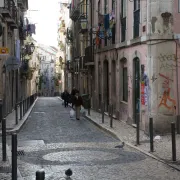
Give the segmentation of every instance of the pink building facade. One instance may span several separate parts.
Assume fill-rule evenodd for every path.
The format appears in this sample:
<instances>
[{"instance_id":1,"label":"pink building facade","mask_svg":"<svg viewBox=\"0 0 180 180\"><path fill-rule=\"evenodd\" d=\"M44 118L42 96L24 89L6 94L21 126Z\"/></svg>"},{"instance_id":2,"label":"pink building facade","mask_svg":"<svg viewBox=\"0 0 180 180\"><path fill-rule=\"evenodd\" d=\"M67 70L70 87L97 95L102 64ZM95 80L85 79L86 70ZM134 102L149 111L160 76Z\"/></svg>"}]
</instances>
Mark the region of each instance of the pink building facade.
<instances>
[{"instance_id":1,"label":"pink building facade","mask_svg":"<svg viewBox=\"0 0 180 180\"><path fill-rule=\"evenodd\" d=\"M146 1L136 0L132 1L126 0L120 0L116 1L110 0L96 0L94 6L93 23L97 33L94 38L96 43L94 56L95 62L95 88L93 94L94 101L93 105L96 109L100 109L103 101L105 104L105 111L108 111L108 107L112 104L114 108L114 115L118 120L122 120L130 124L136 124L137 120L140 120L141 129L148 132L149 118L153 116L154 122L154 127L156 132L164 133L170 131L170 122L175 121L180 112L179 102L180 76L180 40L180 28L179 23L180 19L179 8L179 0L162 0ZM107 22L101 20L102 14L105 19L109 13L109 29L105 27ZM102 38L101 33L106 31L106 35ZM110 38L106 36L110 29Z\"/></svg>"}]
</instances>

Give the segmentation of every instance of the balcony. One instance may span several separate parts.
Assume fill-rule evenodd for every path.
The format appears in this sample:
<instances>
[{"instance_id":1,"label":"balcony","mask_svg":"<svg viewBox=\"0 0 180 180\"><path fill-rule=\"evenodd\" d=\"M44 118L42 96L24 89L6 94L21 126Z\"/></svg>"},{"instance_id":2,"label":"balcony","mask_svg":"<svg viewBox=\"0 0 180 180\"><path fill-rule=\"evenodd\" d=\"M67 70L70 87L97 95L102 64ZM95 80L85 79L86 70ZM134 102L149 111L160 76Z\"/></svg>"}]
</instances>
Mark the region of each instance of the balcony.
<instances>
[{"instance_id":1,"label":"balcony","mask_svg":"<svg viewBox=\"0 0 180 180\"><path fill-rule=\"evenodd\" d=\"M0 3L0 12L5 19L6 21L9 25L10 26L13 28L17 28L17 9L13 0L2 0Z\"/></svg>"},{"instance_id":2,"label":"balcony","mask_svg":"<svg viewBox=\"0 0 180 180\"><path fill-rule=\"evenodd\" d=\"M68 28L67 29L66 37L68 41L68 42L72 42L73 40L73 36L72 29Z\"/></svg>"},{"instance_id":3,"label":"balcony","mask_svg":"<svg viewBox=\"0 0 180 180\"><path fill-rule=\"evenodd\" d=\"M70 13L70 17L73 21L77 21L80 15L80 11L79 7L72 7L70 4L70 11L69 15Z\"/></svg>"},{"instance_id":4,"label":"balcony","mask_svg":"<svg viewBox=\"0 0 180 180\"><path fill-rule=\"evenodd\" d=\"M25 12L26 11L28 10L28 1L26 0L17 0L18 6L20 7L21 11Z\"/></svg>"},{"instance_id":5,"label":"balcony","mask_svg":"<svg viewBox=\"0 0 180 180\"><path fill-rule=\"evenodd\" d=\"M26 40L26 34L27 36L26 31L24 31L23 26L19 26L19 36L20 40Z\"/></svg>"},{"instance_id":6,"label":"balcony","mask_svg":"<svg viewBox=\"0 0 180 180\"><path fill-rule=\"evenodd\" d=\"M94 65L94 63L92 55L92 46L89 46L85 48L85 55L84 59L85 63L86 66L93 65Z\"/></svg>"}]
</instances>

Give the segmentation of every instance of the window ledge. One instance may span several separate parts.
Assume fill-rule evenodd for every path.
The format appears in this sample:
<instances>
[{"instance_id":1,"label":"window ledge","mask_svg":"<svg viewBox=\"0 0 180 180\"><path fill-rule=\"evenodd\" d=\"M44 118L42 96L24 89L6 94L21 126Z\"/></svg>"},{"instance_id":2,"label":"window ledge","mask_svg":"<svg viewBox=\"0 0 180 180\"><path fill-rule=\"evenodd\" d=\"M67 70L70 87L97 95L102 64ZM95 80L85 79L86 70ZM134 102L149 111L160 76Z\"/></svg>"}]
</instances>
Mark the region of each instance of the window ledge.
<instances>
[{"instance_id":1,"label":"window ledge","mask_svg":"<svg viewBox=\"0 0 180 180\"><path fill-rule=\"evenodd\" d=\"M120 103L128 105L128 102L124 101L121 101Z\"/></svg>"}]
</instances>

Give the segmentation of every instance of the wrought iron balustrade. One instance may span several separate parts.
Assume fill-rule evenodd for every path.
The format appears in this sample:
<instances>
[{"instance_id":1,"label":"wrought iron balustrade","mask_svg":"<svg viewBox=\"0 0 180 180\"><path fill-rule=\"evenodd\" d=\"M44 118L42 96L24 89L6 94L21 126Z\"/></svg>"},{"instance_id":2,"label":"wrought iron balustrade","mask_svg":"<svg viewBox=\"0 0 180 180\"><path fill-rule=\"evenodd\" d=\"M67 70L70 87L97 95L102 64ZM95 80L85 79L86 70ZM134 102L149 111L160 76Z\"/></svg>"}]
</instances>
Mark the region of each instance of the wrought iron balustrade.
<instances>
[{"instance_id":1,"label":"wrought iron balustrade","mask_svg":"<svg viewBox=\"0 0 180 180\"><path fill-rule=\"evenodd\" d=\"M17 9L13 0L3 0L4 2L4 7L1 7L1 14L7 18L7 22L10 23L18 24L17 23Z\"/></svg>"}]
</instances>

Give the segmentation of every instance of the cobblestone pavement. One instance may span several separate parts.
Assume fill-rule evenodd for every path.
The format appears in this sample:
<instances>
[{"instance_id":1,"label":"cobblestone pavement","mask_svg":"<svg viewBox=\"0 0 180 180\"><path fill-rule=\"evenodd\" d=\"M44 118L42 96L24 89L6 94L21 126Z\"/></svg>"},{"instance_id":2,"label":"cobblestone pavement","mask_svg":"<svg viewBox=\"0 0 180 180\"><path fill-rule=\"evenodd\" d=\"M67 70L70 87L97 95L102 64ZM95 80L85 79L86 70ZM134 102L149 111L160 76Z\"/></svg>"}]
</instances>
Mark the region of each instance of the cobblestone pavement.
<instances>
[{"instance_id":1,"label":"cobblestone pavement","mask_svg":"<svg viewBox=\"0 0 180 180\"><path fill-rule=\"evenodd\" d=\"M122 143L103 131L99 129L83 117L80 121L69 119L69 113L70 109L62 107L61 102L56 98L39 98L26 123L18 135L18 149L23 151L25 155L18 156L18 167L24 180L35 180L35 171L43 168L46 173L46 180L58 180L65 179L64 172L66 169L71 168L73 172L72 180L162 180L167 180L178 179L180 176L180 172L177 171L145 155L138 151L126 146L121 150L114 147Z\"/></svg>"},{"instance_id":2,"label":"cobblestone pavement","mask_svg":"<svg viewBox=\"0 0 180 180\"><path fill-rule=\"evenodd\" d=\"M117 136L115 137L117 137L123 141L131 144L134 145L136 144L136 128L133 127L129 125L125 122L116 120L113 121L113 128L110 128L109 124L110 118L107 116L105 116L103 125L102 122L102 115L99 113L92 110L91 111L91 116L86 116L98 125L104 129L105 129L111 132ZM179 152L180 146L180 135L176 135L176 139L177 157L177 162L172 162L172 147L171 134L166 134L168 135L160 136L162 138L159 140L154 140L154 150L155 150L152 154L168 163L169 164L180 170L180 150ZM137 147L139 148L146 152L150 152L150 148L149 137L142 131L140 131L140 145Z\"/></svg>"}]
</instances>

